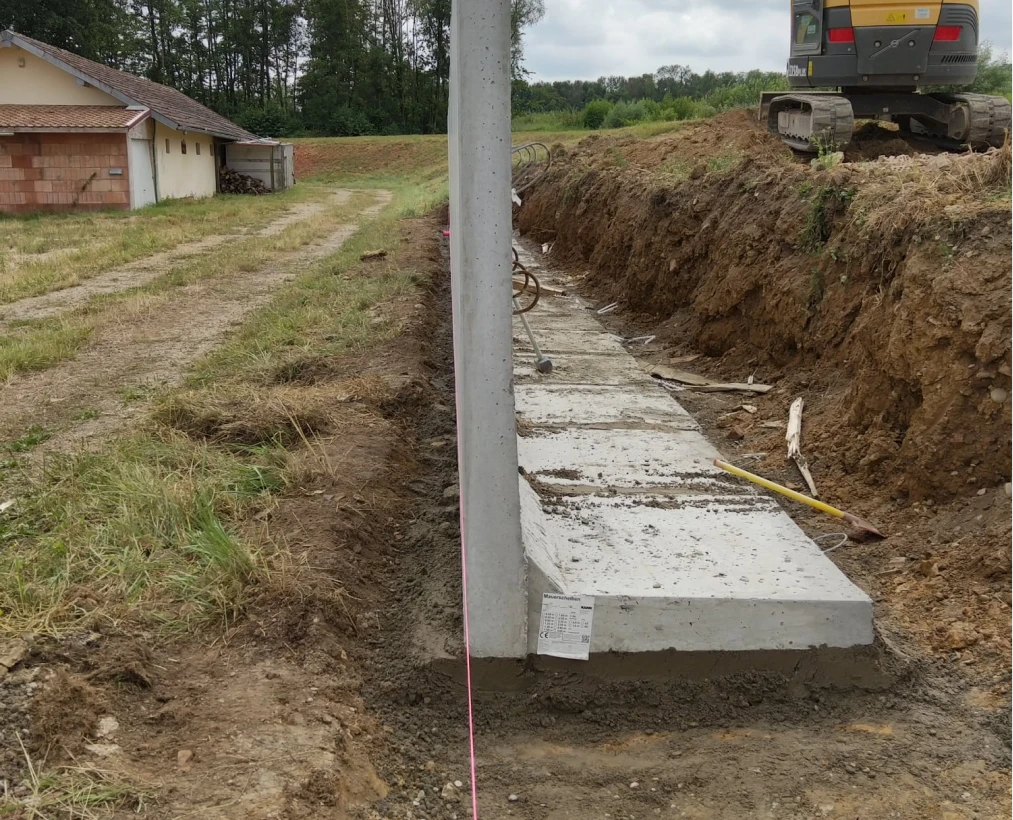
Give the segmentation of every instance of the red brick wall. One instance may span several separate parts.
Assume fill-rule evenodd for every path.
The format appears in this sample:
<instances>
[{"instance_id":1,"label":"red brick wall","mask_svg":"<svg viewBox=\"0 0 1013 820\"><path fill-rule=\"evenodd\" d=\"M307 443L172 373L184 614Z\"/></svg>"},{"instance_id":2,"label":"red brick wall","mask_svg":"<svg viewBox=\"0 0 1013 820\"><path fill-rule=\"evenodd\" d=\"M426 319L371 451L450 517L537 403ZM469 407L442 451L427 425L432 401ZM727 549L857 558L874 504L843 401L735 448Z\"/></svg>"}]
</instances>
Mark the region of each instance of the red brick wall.
<instances>
[{"instance_id":1,"label":"red brick wall","mask_svg":"<svg viewBox=\"0 0 1013 820\"><path fill-rule=\"evenodd\" d=\"M122 133L34 133L0 137L0 212L19 213L38 211L63 211L129 208L129 184L126 135ZM109 168L121 168L122 175L110 176Z\"/></svg>"}]
</instances>

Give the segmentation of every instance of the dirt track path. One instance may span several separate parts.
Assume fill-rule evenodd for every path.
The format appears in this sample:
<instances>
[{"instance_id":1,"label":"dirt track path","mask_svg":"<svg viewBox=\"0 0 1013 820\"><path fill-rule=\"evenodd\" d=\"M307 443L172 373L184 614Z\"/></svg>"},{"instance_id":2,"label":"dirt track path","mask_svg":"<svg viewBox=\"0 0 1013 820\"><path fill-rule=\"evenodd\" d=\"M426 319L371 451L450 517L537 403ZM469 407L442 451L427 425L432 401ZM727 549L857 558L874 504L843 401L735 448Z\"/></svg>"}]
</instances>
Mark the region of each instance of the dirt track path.
<instances>
[{"instance_id":1,"label":"dirt track path","mask_svg":"<svg viewBox=\"0 0 1013 820\"><path fill-rule=\"evenodd\" d=\"M285 228L314 216L330 206L344 204L350 197L352 192L346 189L337 189L330 201L298 203L284 212L261 229L251 233L240 230L235 233L211 235L195 241L181 244L169 249L105 272L74 286L19 300L0 307L0 330L11 321L39 319L57 315L81 306L94 296L115 293L147 284L194 257L218 247L228 241L249 236L270 237L280 234Z\"/></svg>"},{"instance_id":2,"label":"dirt track path","mask_svg":"<svg viewBox=\"0 0 1013 820\"><path fill-rule=\"evenodd\" d=\"M269 300L274 291L314 261L338 250L357 228L358 222L341 225L329 236L297 252L277 257L266 267L179 288L101 331L90 345L75 358L40 373L18 377L0 388L0 438L15 438L32 424L62 428L40 450L67 450L83 444L85 440L105 436L123 426L141 405L124 406L123 390L141 385L163 385L177 383L188 365L217 346L226 331ZM392 198L388 191L376 191L374 203L360 212L360 221L375 216ZM73 416L85 409L92 418L75 424ZM150 272L150 279L163 272L159 269ZM281 230L275 222L265 230ZM288 225L296 219L290 211Z\"/></svg>"}]
</instances>

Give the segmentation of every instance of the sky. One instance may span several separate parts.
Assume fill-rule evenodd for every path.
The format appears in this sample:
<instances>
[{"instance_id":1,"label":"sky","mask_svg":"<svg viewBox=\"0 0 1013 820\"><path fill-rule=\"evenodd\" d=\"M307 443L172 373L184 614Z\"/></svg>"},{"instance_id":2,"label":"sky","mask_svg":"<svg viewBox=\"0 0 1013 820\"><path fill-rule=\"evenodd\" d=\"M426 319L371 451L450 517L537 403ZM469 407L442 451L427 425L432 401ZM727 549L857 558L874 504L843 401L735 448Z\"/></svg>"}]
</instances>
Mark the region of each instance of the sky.
<instances>
[{"instance_id":1,"label":"sky","mask_svg":"<svg viewBox=\"0 0 1013 820\"><path fill-rule=\"evenodd\" d=\"M532 74L530 80L594 79L603 75L629 76L655 72L659 66L674 64L688 65L695 71L744 71L754 68L783 72L788 52L789 0L545 0L545 15L542 21L527 31L525 38L525 66ZM980 0L981 40L991 40L997 52L1013 52L1011 0Z\"/></svg>"}]
</instances>

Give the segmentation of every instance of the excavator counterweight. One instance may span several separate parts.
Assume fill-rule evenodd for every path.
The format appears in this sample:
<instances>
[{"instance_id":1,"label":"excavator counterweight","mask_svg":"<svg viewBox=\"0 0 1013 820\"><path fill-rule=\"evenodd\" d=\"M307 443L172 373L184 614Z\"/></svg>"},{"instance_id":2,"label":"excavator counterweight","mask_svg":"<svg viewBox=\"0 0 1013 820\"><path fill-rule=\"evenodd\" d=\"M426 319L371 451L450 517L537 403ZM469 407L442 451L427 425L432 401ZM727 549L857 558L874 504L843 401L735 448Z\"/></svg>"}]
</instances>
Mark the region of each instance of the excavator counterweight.
<instances>
[{"instance_id":1,"label":"excavator counterweight","mask_svg":"<svg viewBox=\"0 0 1013 820\"><path fill-rule=\"evenodd\" d=\"M931 0L916 5L868 0L792 0L791 50L786 72L791 92L766 92L761 96L760 118L793 149L806 152L841 148L851 140L855 119L876 119L896 123L902 131L925 135L953 145L980 148L1001 144L1011 124L1011 104L1004 98L963 92L925 93L918 89L942 86L960 87L972 83L977 73L978 0Z\"/></svg>"}]
</instances>

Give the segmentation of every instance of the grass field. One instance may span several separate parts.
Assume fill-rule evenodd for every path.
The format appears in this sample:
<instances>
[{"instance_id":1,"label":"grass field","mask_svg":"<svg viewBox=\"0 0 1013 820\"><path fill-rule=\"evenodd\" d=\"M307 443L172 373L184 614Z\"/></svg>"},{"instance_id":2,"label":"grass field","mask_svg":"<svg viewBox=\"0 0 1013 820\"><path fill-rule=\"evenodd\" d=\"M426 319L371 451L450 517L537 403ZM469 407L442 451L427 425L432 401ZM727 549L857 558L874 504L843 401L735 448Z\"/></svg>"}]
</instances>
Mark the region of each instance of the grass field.
<instances>
[{"instance_id":1,"label":"grass field","mask_svg":"<svg viewBox=\"0 0 1013 820\"><path fill-rule=\"evenodd\" d=\"M213 235L256 230L287 207L322 196L318 188L297 186L281 195L262 197L224 195L204 200L168 200L138 212L116 211L76 214L35 215L24 217L0 217L0 305L75 284L96 274L172 248L177 245Z\"/></svg>"},{"instance_id":2,"label":"grass field","mask_svg":"<svg viewBox=\"0 0 1013 820\"><path fill-rule=\"evenodd\" d=\"M299 480L285 448L308 443L300 419L314 406L311 397L271 386L273 375L301 355L323 356L360 351L396 332L394 325L376 321L375 307L409 295L416 289L412 272L381 265L368 281L343 276L366 250L397 248L401 218L426 213L446 198L446 180L435 170L404 164L390 168L344 170L335 166L278 197L229 197L203 202L175 202L134 213L7 219L0 223L8 253L3 299L48 292L180 243L223 232L237 234L225 244L186 260L142 287L96 298L58 317L14 324L0 339L0 384L22 372L49 368L90 344L91 340L161 303L171 311L174 294L198 283L271 263L352 219L374 188L389 188L393 200L375 219L367 220L338 251L317 260L230 334L224 344L192 364L182 387L136 391L122 397L124 405L140 405L147 418L139 428L93 453L49 455L41 472L32 455L54 432L41 428L17 432L0 445L0 499L16 498L15 508L0 515L0 633L60 634L83 624L141 622L168 634L230 622L242 609L249 587L286 571L286 556L242 532L245 520ZM182 420L222 407L262 421L253 443L217 442L181 432ZM254 233L287 208L322 201L341 183L363 191L267 237ZM24 258L58 249L67 252L25 264ZM85 408L71 421L86 422L94 415ZM73 259L88 259L88 266L75 270Z\"/></svg>"},{"instance_id":3,"label":"grass field","mask_svg":"<svg viewBox=\"0 0 1013 820\"><path fill-rule=\"evenodd\" d=\"M259 197L251 201L248 222L242 222L242 203L225 203L233 228L246 227L250 233L236 234L227 241L198 254L165 264L165 273L144 286L107 294L97 294L75 309L62 312L59 316L11 322L0 340L0 382L18 373L42 370L73 356L88 340L96 329L115 321L138 307L150 309L155 301L167 299L173 289L232 272L253 269L268 262L273 256L304 246L346 220L359 204L354 198L340 207L324 207L314 218L295 222L273 235L258 235L252 232L262 226L265 216L277 216L294 198L280 198L268 208ZM82 272L66 266L64 259L48 263L45 269L35 268L21 269L22 278L16 280L21 290L37 295L59 289L57 280L65 286L80 284ZM159 225L160 213L152 214L155 224L142 226L144 233L163 249L175 248L178 224L186 209L181 202L171 206L178 217ZM113 220L105 231L112 243L127 245L138 232L136 224ZM92 257L92 277L116 268L96 250L74 252ZM302 202L322 200L330 189L317 186L301 189ZM134 218L142 223L148 218L147 212ZM116 237L117 228L124 233ZM135 248L130 253L142 253ZM192 217L199 222L199 214Z\"/></svg>"}]
</instances>

